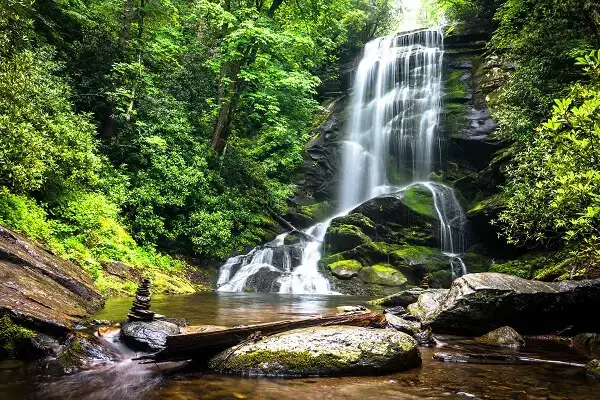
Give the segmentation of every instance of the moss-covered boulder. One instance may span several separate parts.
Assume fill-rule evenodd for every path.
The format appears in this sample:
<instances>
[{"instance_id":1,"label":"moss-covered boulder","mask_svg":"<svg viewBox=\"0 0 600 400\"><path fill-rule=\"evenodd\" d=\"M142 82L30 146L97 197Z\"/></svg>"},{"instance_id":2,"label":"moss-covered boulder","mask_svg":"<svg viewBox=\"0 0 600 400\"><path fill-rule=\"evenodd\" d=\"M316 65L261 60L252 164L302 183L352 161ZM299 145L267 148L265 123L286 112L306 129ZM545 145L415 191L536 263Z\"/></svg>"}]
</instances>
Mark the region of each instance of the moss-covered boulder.
<instances>
[{"instance_id":1,"label":"moss-covered boulder","mask_svg":"<svg viewBox=\"0 0 600 400\"><path fill-rule=\"evenodd\" d=\"M519 348L525 345L525 340L517 331L512 328L508 326L504 326L496 329L480 337L476 338L476 340L482 343L507 347Z\"/></svg>"},{"instance_id":2,"label":"moss-covered boulder","mask_svg":"<svg viewBox=\"0 0 600 400\"><path fill-rule=\"evenodd\" d=\"M363 267L361 263L355 260L341 260L328 265L328 267L333 275L341 279L348 279L357 276L359 272Z\"/></svg>"},{"instance_id":3,"label":"moss-covered boulder","mask_svg":"<svg viewBox=\"0 0 600 400\"><path fill-rule=\"evenodd\" d=\"M113 349L102 343L98 338L91 334L87 334L79 332L69 335L69 336L56 357L56 361L64 373L72 373L80 370L108 364L120 360L120 355Z\"/></svg>"},{"instance_id":4,"label":"moss-covered boulder","mask_svg":"<svg viewBox=\"0 0 600 400\"><path fill-rule=\"evenodd\" d=\"M385 329L373 329L345 326L332 326L299 329L268 337L262 340L234 347L215 356L209 363L209 367L217 372L263 376L311 376L377 374L404 370L421 365L421 358L416 341L407 334Z\"/></svg>"},{"instance_id":5,"label":"moss-covered boulder","mask_svg":"<svg viewBox=\"0 0 600 400\"><path fill-rule=\"evenodd\" d=\"M407 281L406 277L400 272L393 268L390 264L381 263L372 266L363 268L358 272L358 276L363 282L387 286L399 286L404 285Z\"/></svg>"},{"instance_id":6,"label":"moss-covered boulder","mask_svg":"<svg viewBox=\"0 0 600 400\"><path fill-rule=\"evenodd\" d=\"M586 373L598 380L600 380L600 360L596 359L594 359L586 364L585 369L586 369Z\"/></svg>"},{"instance_id":7,"label":"moss-covered boulder","mask_svg":"<svg viewBox=\"0 0 600 400\"><path fill-rule=\"evenodd\" d=\"M360 226L344 223L344 220L334 219L328 229L324 239L325 247L327 254L332 254L341 252L352 249L371 240L363 231Z\"/></svg>"}]
</instances>

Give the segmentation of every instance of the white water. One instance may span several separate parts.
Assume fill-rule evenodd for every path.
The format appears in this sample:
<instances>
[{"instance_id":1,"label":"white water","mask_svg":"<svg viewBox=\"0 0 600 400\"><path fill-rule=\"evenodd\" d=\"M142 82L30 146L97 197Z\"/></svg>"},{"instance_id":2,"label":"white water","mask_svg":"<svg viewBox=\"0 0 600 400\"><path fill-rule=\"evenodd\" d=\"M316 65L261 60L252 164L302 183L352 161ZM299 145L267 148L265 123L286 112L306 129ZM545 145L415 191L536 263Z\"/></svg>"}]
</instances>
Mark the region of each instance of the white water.
<instances>
[{"instance_id":1,"label":"white water","mask_svg":"<svg viewBox=\"0 0 600 400\"><path fill-rule=\"evenodd\" d=\"M463 231L466 218L452 188L442 184L428 181L430 174L441 166L441 155L437 130L441 106L441 70L443 54L443 37L441 29L425 29L396 35L378 38L368 43L356 72L352 96L347 140L343 142L342 169L338 203L340 212L336 216L344 215L363 202L380 195L400 191L418 185L430 191L439 221L440 249L448 256L454 276L466 274L467 268L460 256L465 247ZM259 272L272 271L275 277L268 290L283 293L332 293L329 282L318 270L318 262L321 257L321 243L333 217L306 230L316 240L306 241L299 247L303 254L294 267L290 246L284 246L286 234L281 235L267 245L255 248L248 254L231 258L221 267L218 285L218 291L247 291L250 278ZM273 262L274 251L282 253L280 262ZM398 182L413 182L399 186Z\"/></svg>"}]
</instances>

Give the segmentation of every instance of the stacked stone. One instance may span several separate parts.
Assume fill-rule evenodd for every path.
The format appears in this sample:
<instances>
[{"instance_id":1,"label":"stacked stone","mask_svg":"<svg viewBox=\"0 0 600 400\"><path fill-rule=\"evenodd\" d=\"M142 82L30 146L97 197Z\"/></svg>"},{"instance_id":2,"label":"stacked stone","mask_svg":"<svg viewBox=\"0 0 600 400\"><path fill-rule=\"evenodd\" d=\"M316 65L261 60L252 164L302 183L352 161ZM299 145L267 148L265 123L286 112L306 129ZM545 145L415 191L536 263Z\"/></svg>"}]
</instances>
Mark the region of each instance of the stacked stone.
<instances>
[{"instance_id":1,"label":"stacked stone","mask_svg":"<svg viewBox=\"0 0 600 400\"><path fill-rule=\"evenodd\" d=\"M128 319L134 321L151 321L155 318L155 313L150 310L150 280L145 278L141 280L141 281L136 292L136 296L131 309L130 313L128 315Z\"/></svg>"},{"instance_id":2,"label":"stacked stone","mask_svg":"<svg viewBox=\"0 0 600 400\"><path fill-rule=\"evenodd\" d=\"M425 276L422 281L421 286L421 288L426 290L429 289L429 277L427 276Z\"/></svg>"}]
</instances>

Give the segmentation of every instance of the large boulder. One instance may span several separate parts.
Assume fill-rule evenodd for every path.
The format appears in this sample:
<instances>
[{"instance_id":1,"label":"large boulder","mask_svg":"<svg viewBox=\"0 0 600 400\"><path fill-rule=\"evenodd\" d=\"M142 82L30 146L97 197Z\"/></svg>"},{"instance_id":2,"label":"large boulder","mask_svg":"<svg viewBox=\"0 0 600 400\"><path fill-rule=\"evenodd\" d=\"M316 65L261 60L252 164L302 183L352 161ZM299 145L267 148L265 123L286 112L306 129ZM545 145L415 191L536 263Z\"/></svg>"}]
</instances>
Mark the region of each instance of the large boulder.
<instances>
[{"instance_id":1,"label":"large boulder","mask_svg":"<svg viewBox=\"0 0 600 400\"><path fill-rule=\"evenodd\" d=\"M411 308L419 311L423 321L429 324L435 332L465 335L480 335L499 327L508 325L525 334L540 334L557 332L569 327L572 332L598 331L600 327L600 319L595 317L592 311L600 308L600 279L577 281L566 281L550 283L523 279L514 276L496 273L479 273L466 275L455 280L448 293L438 303L432 302L426 303L419 298L419 305Z\"/></svg>"},{"instance_id":2,"label":"large boulder","mask_svg":"<svg viewBox=\"0 0 600 400\"><path fill-rule=\"evenodd\" d=\"M156 320L152 321L129 321L123 324L121 328L121 338L125 344L134 349L141 350L158 350L163 348L166 342L167 337L171 335L175 335L180 333L180 329L178 325L164 320Z\"/></svg>"},{"instance_id":3,"label":"large boulder","mask_svg":"<svg viewBox=\"0 0 600 400\"><path fill-rule=\"evenodd\" d=\"M390 330L343 326L330 326L299 329L272 336L224 351L212 359L208 365L217 372L250 375L273 376L318 376L352 374L372 374L399 371L421 365L421 358L416 341L407 334Z\"/></svg>"}]
</instances>

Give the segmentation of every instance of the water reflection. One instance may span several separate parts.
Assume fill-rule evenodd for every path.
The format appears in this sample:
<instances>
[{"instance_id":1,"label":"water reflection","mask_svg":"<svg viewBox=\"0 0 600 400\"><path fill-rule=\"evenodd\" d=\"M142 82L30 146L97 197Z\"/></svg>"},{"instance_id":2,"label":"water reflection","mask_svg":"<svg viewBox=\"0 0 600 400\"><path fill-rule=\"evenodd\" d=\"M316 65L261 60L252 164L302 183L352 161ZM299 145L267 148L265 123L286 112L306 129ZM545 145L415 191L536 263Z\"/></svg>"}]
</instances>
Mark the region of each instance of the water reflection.
<instances>
[{"instance_id":1,"label":"water reflection","mask_svg":"<svg viewBox=\"0 0 600 400\"><path fill-rule=\"evenodd\" d=\"M351 296L338 296L307 294L246 293L235 293L217 292L184 296L153 296L152 301L152 309L157 312L173 318L185 318L188 323L194 325L207 324L231 326L243 324L249 324L288 319L298 319L312 316L332 314L338 305L365 305L369 297ZM108 299L106 306L95 318L102 319L123 320L127 314L132 302L131 298Z\"/></svg>"}]
</instances>

